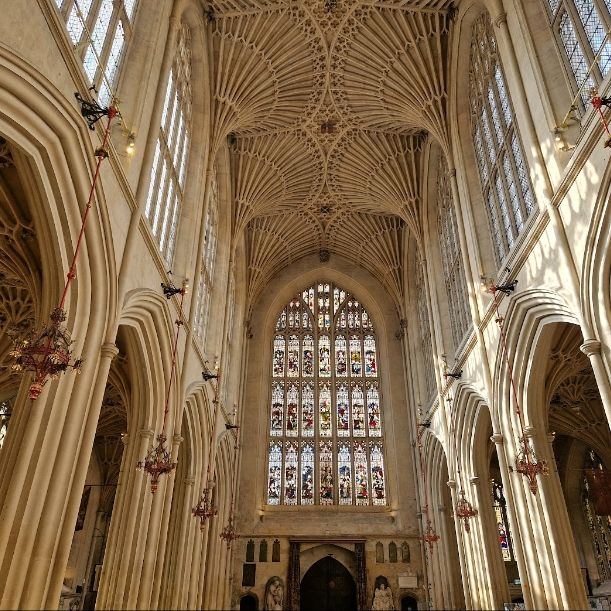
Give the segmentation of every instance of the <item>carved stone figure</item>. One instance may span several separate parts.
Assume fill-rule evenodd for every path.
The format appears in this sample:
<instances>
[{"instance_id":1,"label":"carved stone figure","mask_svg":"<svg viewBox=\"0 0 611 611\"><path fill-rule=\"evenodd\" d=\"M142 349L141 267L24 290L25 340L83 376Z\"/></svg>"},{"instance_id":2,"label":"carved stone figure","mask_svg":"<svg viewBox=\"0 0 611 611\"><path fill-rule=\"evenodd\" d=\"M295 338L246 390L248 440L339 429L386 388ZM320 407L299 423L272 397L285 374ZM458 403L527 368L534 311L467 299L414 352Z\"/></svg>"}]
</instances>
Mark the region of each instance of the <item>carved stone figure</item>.
<instances>
[{"instance_id":1,"label":"carved stone figure","mask_svg":"<svg viewBox=\"0 0 611 611\"><path fill-rule=\"evenodd\" d=\"M283 611L284 587L282 579L278 576L274 576L267 582L265 594L265 611Z\"/></svg>"},{"instance_id":2,"label":"carved stone figure","mask_svg":"<svg viewBox=\"0 0 611 611\"><path fill-rule=\"evenodd\" d=\"M394 606L392 592L388 584L387 578L382 577L376 578L376 585L371 609L374 611L394 611Z\"/></svg>"}]
</instances>

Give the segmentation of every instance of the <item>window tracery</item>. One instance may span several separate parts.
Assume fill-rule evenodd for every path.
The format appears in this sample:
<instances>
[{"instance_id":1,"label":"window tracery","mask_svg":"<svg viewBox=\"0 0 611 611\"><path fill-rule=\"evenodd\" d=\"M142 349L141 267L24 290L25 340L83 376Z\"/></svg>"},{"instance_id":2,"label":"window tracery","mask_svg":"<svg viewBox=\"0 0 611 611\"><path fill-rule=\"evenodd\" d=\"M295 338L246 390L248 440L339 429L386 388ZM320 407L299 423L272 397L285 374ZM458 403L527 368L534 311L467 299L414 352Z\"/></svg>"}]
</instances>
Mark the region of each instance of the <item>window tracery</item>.
<instances>
[{"instance_id":1,"label":"window tracery","mask_svg":"<svg viewBox=\"0 0 611 611\"><path fill-rule=\"evenodd\" d=\"M132 34L133 21L137 0L55 0L56 5L65 22L69 36L81 61L89 82L97 91L100 105L107 106L110 102L115 87L126 46Z\"/></svg>"},{"instance_id":2,"label":"window tracery","mask_svg":"<svg viewBox=\"0 0 611 611\"><path fill-rule=\"evenodd\" d=\"M9 421L11 416L11 402L7 400L0 402L0 451L4 444L8 430Z\"/></svg>"},{"instance_id":3,"label":"window tracery","mask_svg":"<svg viewBox=\"0 0 611 611\"><path fill-rule=\"evenodd\" d=\"M535 206L534 196L522 147L515 125L513 112L498 54L497 45L488 13L483 13L473 25L470 59L471 72L469 85L472 133L483 196L487 212L496 259L498 266L513 246Z\"/></svg>"},{"instance_id":4,"label":"window tracery","mask_svg":"<svg viewBox=\"0 0 611 611\"><path fill-rule=\"evenodd\" d=\"M168 264L172 262L177 231L183 199L184 180L190 141L191 105L192 101L191 84L191 44L189 28L184 23L180 29L174 61L168 79L163 106L160 130L156 145L152 167L150 183L145 208L145 216L162 255Z\"/></svg>"},{"instance_id":5,"label":"window tracery","mask_svg":"<svg viewBox=\"0 0 611 611\"><path fill-rule=\"evenodd\" d=\"M611 2L607 0L547 0L546 3L551 27L556 37L560 49L569 72L574 90L580 89L582 102L588 102L589 90L601 82L611 68L611 41L605 38L611 27ZM592 72L588 74L591 64L595 64Z\"/></svg>"},{"instance_id":6,"label":"window tracery","mask_svg":"<svg viewBox=\"0 0 611 611\"><path fill-rule=\"evenodd\" d=\"M202 258L200 274L197 291L196 308L194 323L195 333L200 341L204 338L206 331L209 315L215 259L216 259L217 241L218 195L217 171L215 166L210 183L210 193L204 229L204 242L202 252ZM228 329L233 328L230 323Z\"/></svg>"},{"instance_id":7,"label":"window tracery","mask_svg":"<svg viewBox=\"0 0 611 611\"><path fill-rule=\"evenodd\" d=\"M376 335L368 313L355 297L340 288L328 283L319 283L306 289L290 300L278 317L272 344L271 391L267 483L267 503L271 505L386 505L386 488Z\"/></svg>"},{"instance_id":8,"label":"window tracery","mask_svg":"<svg viewBox=\"0 0 611 611\"><path fill-rule=\"evenodd\" d=\"M446 294L449 306L452 335L455 350L459 347L471 323L466 286L462 255L447 165L444 159L440 158L438 173L437 190L438 230Z\"/></svg>"}]
</instances>

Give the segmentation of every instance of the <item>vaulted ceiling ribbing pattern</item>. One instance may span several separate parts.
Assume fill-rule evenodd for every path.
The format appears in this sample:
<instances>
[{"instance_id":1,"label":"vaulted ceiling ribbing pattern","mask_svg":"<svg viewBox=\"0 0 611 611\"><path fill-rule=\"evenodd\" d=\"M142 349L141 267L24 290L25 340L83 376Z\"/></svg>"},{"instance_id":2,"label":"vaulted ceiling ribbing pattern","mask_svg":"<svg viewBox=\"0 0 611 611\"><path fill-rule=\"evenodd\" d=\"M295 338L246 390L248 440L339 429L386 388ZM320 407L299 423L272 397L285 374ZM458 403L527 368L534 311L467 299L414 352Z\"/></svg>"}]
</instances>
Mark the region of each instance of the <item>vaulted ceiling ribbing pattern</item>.
<instances>
[{"instance_id":1,"label":"vaulted ceiling ribbing pattern","mask_svg":"<svg viewBox=\"0 0 611 611\"><path fill-rule=\"evenodd\" d=\"M404 230L410 229L419 240L422 235L422 206L425 139L430 135L447 151L446 98L446 51L451 8L448 0L363 1L359 0L214 0L208 4L214 16L211 26L214 52L215 80L214 143L218 145L231 135L235 206L234 231L247 231L251 303L273 275L298 258L324 249L345 256L375 274L399 302L403 292L401 268Z\"/></svg>"}]
</instances>

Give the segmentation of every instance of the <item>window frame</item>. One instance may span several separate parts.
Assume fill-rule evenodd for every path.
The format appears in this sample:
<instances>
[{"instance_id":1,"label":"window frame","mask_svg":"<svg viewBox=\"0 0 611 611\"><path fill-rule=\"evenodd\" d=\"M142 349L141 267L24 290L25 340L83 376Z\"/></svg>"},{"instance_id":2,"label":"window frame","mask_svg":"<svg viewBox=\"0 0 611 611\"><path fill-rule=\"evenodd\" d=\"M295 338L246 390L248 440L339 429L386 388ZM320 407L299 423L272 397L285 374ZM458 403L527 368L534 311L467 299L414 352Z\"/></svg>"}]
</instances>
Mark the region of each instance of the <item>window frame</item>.
<instances>
[{"instance_id":1,"label":"window frame","mask_svg":"<svg viewBox=\"0 0 611 611\"><path fill-rule=\"evenodd\" d=\"M303 510L323 508L361 510L388 510L390 506L389 484L386 469L385 415L383 411L382 380L379 368L379 340L368 312L354 295L332 282L318 280L297 293L282 307L272 332L269 380L270 386L264 411L267 430L264 491L264 504L266 509L281 510L296 508ZM340 449L344 444L350 447L351 481L350 502L340 502ZM369 326L356 329L347 326L338 328L337 323L350 298L358 304L369 322ZM333 476L333 495L331 499L323 499L321 495L321 444L328 444L331 451L331 472ZM367 481L367 502L357 498L355 471L355 450L360 443L365 450ZM318 305L309 312L310 327L290 327L288 314L290 306L298 301L301 315L308 306L304 295L314 288L312 300ZM295 502L286 502L286 451L291 443L296 449L295 485ZM312 501L302 502L303 467L302 463L303 451L308 444L312 449ZM353 384L361 385L362 397L363 436L354 435L351 391ZM324 384L328 385L331 399L329 405L329 435L320 434L320 390ZM329 285L329 302L330 324L319 327L318 286ZM342 385L347 385L348 428L345 435L339 434L338 391ZM277 501L270 503L271 465L272 449L279 445L280 457ZM377 447L381 453L382 475L384 495L383 502L376 502L373 455ZM311 434L304 434L303 389L308 383L312 387L312 415ZM370 413L368 384L377 389L377 400L379 435L370 435ZM319 338L325 335L329 337L329 376L319 376ZM296 434L289 434L286 422L289 412L288 396L293 384L297 387ZM361 374L355 376L351 373L350 340L354 334L360 337ZM295 376L289 376L289 339L298 335L299 373ZM279 430L274 428L274 389L278 383L282 383L282 422ZM345 376L336 375L336 338L345 336ZM366 375L366 339L372 335L375 342L375 375ZM304 336L312 336L312 375L303 375ZM276 375L274 368L276 361L276 339L281 336L285 339L282 375ZM340 291L344 296L334 311L334 289ZM284 317L286 324L282 328L279 321Z\"/></svg>"}]
</instances>

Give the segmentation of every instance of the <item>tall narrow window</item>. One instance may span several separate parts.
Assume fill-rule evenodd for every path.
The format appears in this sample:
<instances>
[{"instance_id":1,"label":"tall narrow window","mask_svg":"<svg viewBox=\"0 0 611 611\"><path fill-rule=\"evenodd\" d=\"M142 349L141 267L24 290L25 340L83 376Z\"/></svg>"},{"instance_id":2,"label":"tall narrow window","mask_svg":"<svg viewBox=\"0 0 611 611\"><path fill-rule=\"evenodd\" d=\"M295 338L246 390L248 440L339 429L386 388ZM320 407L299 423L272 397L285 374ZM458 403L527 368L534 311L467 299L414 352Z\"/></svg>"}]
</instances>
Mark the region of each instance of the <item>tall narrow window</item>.
<instances>
[{"instance_id":1,"label":"tall narrow window","mask_svg":"<svg viewBox=\"0 0 611 611\"><path fill-rule=\"evenodd\" d=\"M98 92L98 100L103 107L109 104L116 85L120 66L127 43L132 33L132 23L136 6L136 0L54 0L66 24L69 36L81 61L89 82Z\"/></svg>"},{"instance_id":2,"label":"tall narrow window","mask_svg":"<svg viewBox=\"0 0 611 611\"><path fill-rule=\"evenodd\" d=\"M507 516L506 501L504 495L502 483L491 479L493 504L497 525L497 529L502 556L504 561L508 562L514 560L512 543Z\"/></svg>"},{"instance_id":3,"label":"tall narrow window","mask_svg":"<svg viewBox=\"0 0 611 611\"><path fill-rule=\"evenodd\" d=\"M11 402L7 400L5 401L0 401L0 449L3 447L6 437L8 430L9 421L11 416Z\"/></svg>"},{"instance_id":4,"label":"tall narrow window","mask_svg":"<svg viewBox=\"0 0 611 611\"><path fill-rule=\"evenodd\" d=\"M462 255L447 165L442 156L439 163L437 185L437 201L438 217L437 221L445 288L449 309L454 348L458 349L471 322L468 303Z\"/></svg>"},{"instance_id":5,"label":"tall narrow window","mask_svg":"<svg viewBox=\"0 0 611 611\"><path fill-rule=\"evenodd\" d=\"M196 311L194 321L195 332L200 342L204 338L209 317L210 299L216 254L217 232L218 202L218 188L216 168L215 167L210 184L210 192L204 229L204 240L200 276L197 291ZM231 324L227 328L232 329Z\"/></svg>"},{"instance_id":6,"label":"tall narrow window","mask_svg":"<svg viewBox=\"0 0 611 611\"><path fill-rule=\"evenodd\" d=\"M383 443L383 424L376 336L369 314L353 295L329 283L318 283L295 296L280 313L272 342L271 387L269 410L269 447L267 493L267 503L271 505L386 505L387 493Z\"/></svg>"},{"instance_id":7,"label":"tall narrow window","mask_svg":"<svg viewBox=\"0 0 611 611\"><path fill-rule=\"evenodd\" d=\"M586 523L590 531L592 545L599 574L600 582L610 581L611 577L611 515L609 515L609 494L608 490L609 473L605 470L602 460L593 450L589 450L584 461L585 476L582 485L582 504Z\"/></svg>"},{"instance_id":8,"label":"tall narrow window","mask_svg":"<svg viewBox=\"0 0 611 611\"><path fill-rule=\"evenodd\" d=\"M516 130L512 107L498 55L496 41L488 13L483 13L473 25L470 59L470 80L471 126L483 196L487 212L498 267L512 248L526 221L535 208L535 203L530 180L519 137Z\"/></svg>"},{"instance_id":9,"label":"tall narrow window","mask_svg":"<svg viewBox=\"0 0 611 611\"><path fill-rule=\"evenodd\" d=\"M191 57L189 28L183 24L180 30L175 57L168 79L162 114L161 125L154 155L150 184L145 207L145 214L163 257L168 264L172 263L176 235L183 198L184 179L190 140L191 104Z\"/></svg>"},{"instance_id":10,"label":"tall narrow window","mask_svg":"<svg viewBox=\"0 0 611 611\"><path fill-rule=\"evenodd\" d=\"M421 354L421 360L423 371L423 375L425 382L425 390L426 396L423 398L426 404L431 402L436 391L435 375L432 347L432 338L430 328L430 323L428 301L422 261L416 260L416 276L415 281L417 313Z\"/></svg>"},{"instance_id":11,"label":"tall narrow window","mask_svg":"<svg viewBox=\"0 0 611 611\"><path fill-rule=\"evenodd\" d=\"M590 88L596 86L608 73L611 68L611 40L606 36L611 27L610 1L606 0L543 0L547 6L550 23L557 40L571 79L574 90L580 89L583 104L588 101ZM588 73L590 66L593 66L592 72Z\"/></svg>"}]
</instances>

